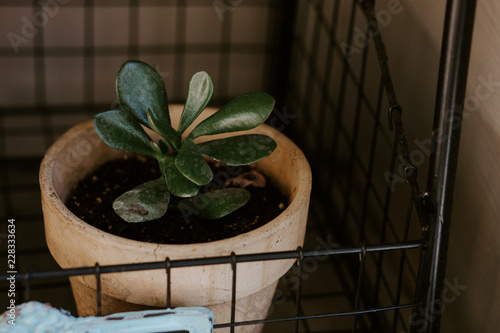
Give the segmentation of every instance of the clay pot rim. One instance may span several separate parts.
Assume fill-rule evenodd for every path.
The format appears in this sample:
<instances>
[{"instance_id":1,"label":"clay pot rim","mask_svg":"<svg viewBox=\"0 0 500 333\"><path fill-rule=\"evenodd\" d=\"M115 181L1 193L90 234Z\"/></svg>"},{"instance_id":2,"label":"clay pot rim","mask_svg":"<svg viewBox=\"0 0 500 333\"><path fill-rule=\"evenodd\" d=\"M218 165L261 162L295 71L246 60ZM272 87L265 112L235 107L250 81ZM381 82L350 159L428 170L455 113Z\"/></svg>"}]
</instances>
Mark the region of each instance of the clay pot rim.
<instances>
[{"instance_id":1,"label":"clay pot rim","mask_svg":"<svg viewBox=\"0 0 500 333\"><path fill-rule=\"evenodd\" d=\"M309 199L312 177L309 164L302 151L286 136L272 127L265 125L265 133L270 134L287 149L293 149L293 158L298 168L300 177L297 181L298 186L295 195L286 209L277 217L263 226L246 233L236 236L210 242L185 244L167 244L151 243L128 239L105 232L85 222L73 214L66 206L56 192L53 182L53 173L56 156L63 150L66 143L93 127L93 120L88 120L73 127L63 134L47 151L41 163L39 177L42 195L48 202L50 207L55 213L65 217L67 222L88 233L102 241L113 243L117 246L138 247L143 251L168 251L174 248L178 251L183 249L191 251L192 248L197 248L196 254L210 253L209 248L218 247L231 248L231 244L238 245L249 241L253 243L265 238L267 234L293 216L299 213Z\"/></svg>"}]
</instances>

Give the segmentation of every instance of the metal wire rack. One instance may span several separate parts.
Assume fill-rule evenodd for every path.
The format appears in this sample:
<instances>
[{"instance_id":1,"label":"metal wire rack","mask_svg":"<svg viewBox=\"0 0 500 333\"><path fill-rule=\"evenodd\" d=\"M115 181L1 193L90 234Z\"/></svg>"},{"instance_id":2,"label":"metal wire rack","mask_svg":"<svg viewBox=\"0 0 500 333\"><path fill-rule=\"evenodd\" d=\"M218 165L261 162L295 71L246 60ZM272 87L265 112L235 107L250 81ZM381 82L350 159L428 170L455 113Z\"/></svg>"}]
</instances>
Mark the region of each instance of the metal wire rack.
<instances>
[{"instance_id":1,"label":"metal wire rack","mask_svg":"<svg viewBox=\"0 0 500 333\"><path fill-rule=\"evenodd\" d=\"M0 177L2 222L15 217L18 243L16 255L17 303L36 298L74 311L67 277L78 275L94 275L99 282L101 274L139 270L162 269L170 277L170 271L179 267L202 265L230 265L233 269L233 303L231 321L214 327L234 329L239 326L266 323L265 332L439 332L440 313L434 311L443 289L446 254L460 127L453 126L461 116L459 105L463 103L475 1L448 1L434 123L433 151L426 190L420 188L403 124L402 108L398 103L391 78L386 50L374 15L375 1L213 1L111 1L75 0L61 2L58 15L50 18L59 21L59 27L81 23L70 44L59 44L53 34L64 33L42 24L25 43L0 45L0 63L23 67L23 74L32 76L32 88L21 103L9 105L7 97L0 106ZM309 224L304 248L283 252L157 262L60 270L51 258L43 240L43 225L38 197L37 173L42 154L55 139L71 125L113 105L112 97L102 94L102 75L114 76L104 69L118 65L128 58L141 58L157 64L157 69L168 68L164 77L172 102L181 101L185 92L180 84L198 66L208 66L215 71L215 104L220 104L237 94L254 88L268 91L277 98L277 107L271 125L285 132L300 145L311 163L314 181ZM296 264L280 282L268 319L251 322L236 322L234 310L238 263L295 258ZM4 1L0 6L14 16L34 17L45 8L40 1ZM171 16L169 30L153 41L144 31L151 32L152 21L143 19L152 11ZM190 30L193 19L209 17L218 19L216 32L198 37ZM112 40L104 38L99 23L107 13L119 16L120 29ZM57 81L56 63L77 77L56 86L70 95L62 98L53 91ZM248 34L244 19L246 15L259 19L260 30ZM1 275L2 298L10 286L4 283L9 275ZM362 41L355 35L355 27L364 27ZM173 291L168 283L167 304ZM102 305L98 288L97 307ZM2 257L6 257L6 248L2 246ZM17 90L8 88L13 96Z\"/></svg>"}]
</instances>

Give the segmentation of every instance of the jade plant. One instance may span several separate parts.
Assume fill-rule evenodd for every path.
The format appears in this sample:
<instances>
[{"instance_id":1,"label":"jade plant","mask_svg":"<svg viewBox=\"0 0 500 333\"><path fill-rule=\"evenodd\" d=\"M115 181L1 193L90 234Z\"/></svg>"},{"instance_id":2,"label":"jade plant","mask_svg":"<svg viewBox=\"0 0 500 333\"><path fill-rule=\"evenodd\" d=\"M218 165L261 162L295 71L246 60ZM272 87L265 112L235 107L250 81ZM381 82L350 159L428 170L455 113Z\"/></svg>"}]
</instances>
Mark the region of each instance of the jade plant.
<instances>
[{"instance_id":1,"label":"jade plant","mask_svg":"<svg viewBox=\"0 0 500 333\"><path fill-rule=\"evenodd\" d=\"M113 209L126 222L139 222L155 220L163 216L169 208L172 196L182 198L177 205L178 209L182 207L187 211L204 219L216 219L231 213L246 204L251 194L244 188L226 188L200 193L202 186L209 184L214 176L206 158L232 166L248 165L263 159L273 152L276 147L275 141L268 136L257 134L243 134L201 142L194 142L199 137L252 129L263 123L274 109L274 99L264 92L251 92L237 97L194 127L189 133L185 132L206 107L212 97L214 89L212 80L206 72L199 72L193 75L189 83L187 96L177 129L173 129L170 117L165 86L161 76L148 64L138 61L128 61L121 66L116 78L116 92L121 109L108 111L97 114L94 118L94 126L101 139L112 148L149 155L157 159L161 173L160 178L142 184L116 198L113 203ZM161 139L155 141L145 132L143 125L160 135Z\"/></svg>"}]
</instances>

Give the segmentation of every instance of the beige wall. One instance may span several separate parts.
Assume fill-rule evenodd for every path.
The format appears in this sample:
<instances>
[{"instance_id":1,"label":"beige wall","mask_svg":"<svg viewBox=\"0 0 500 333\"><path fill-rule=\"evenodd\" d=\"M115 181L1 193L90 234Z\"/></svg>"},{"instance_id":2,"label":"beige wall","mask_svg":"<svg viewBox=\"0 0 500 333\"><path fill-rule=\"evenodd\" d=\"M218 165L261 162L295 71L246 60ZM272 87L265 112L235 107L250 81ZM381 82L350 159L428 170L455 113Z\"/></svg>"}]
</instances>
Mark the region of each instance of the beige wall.
<instances>
[{"instance_id":1,"label":"beige wall","mask_svg":"<svg viewBox=\"0 0 500 333\"><path fill-rule=\"evenodd\" d=\"M452 283L456 283L466 289L456 291L457 297L450 293L446 295L450 300L443 312L442 332L497 332L500 325L500 207L500 49L500 2L483 0L478 2L477 6L466 101L466 118L463 123L450 243L447 278ZM445 1L420 0L416 1L400 1L404 8L385 29L386 41L397 92L405 109L409 111L404 115L411 137L423 139L426 132L421 128L431 129L432 123L430 115L434 101L437 69ZM425 175L419 181L424 185ZM379 4L379 8L384 8L384 4Z\"/></svg>"},{"instance_id":2,"label":"beige wall","mask_svg":"<svg viewBox=\"0 0 500 333\"><path fill-rule=\"evenodd\" d=\"M127 1L107 1L103 3L95 2L92 25L87 21L89 12L82 0L62 1L41 1L36 3L60 3L50 13L48 7L32 9L30 1L25 1L18 6L2 6L0 13L0 69L7 80L0 80L0 107L30 107L37 103L36 88L44 84L43 101L49 105L65 105L100 104L111 107L116 107L114 79L122 63L131 58L128 53L130 21L134 12L137 22L133 35L137 34L138 59L147 62L160 72L165 81L170 101L184 101L189 79L196 71L205 70L211 75L215 86L214 99L223 100L249 91L262 90L267 86L267 57L270 26L274 21L272 7L261 1L234 1L224 6L214 1L197 1L189 4L183 13L174 1L147 2L135 11L131 10ZM36 40L43 45L46 53L40 67L45 72L37 78L33 49ZM93 46L93 62L86 64L84 47ZM186 29L180 42L176 32L180 25ZM234 43L222 51L220 43ZM179 43L187 44L185 51L180 48ZM41 24L33 18L44 18ZM225 29L230 29L230 35L224 35ZM180 21L181 14L185 16L185 21ZM90 87L84 86L92 80Z\"/></svg>"},{"instance_id":3,"label":"beige wall","mask_svg":"<svg viewBox=\"0 0 500 333\"><path fill-rule=\"evenodd\" d=\"M470 67L467 95L471 101L475 96L480 102L479 106L463 124L463 133L459 163L454 214L455 220L453 225L448 274L449 278L458 277L460 282L468 286L456 303L450 305L446 314L444 327L456 332L497 332L500 325L500 176L499 164L500 152L499 148L500 140L500 23L497 19L500 15L500 4L495 1L479 1L476 14L476 21ZM491 77L497 85L493 86L489 96L485 92L485 86L480 79Z\"/></svg>"}]
</instances>

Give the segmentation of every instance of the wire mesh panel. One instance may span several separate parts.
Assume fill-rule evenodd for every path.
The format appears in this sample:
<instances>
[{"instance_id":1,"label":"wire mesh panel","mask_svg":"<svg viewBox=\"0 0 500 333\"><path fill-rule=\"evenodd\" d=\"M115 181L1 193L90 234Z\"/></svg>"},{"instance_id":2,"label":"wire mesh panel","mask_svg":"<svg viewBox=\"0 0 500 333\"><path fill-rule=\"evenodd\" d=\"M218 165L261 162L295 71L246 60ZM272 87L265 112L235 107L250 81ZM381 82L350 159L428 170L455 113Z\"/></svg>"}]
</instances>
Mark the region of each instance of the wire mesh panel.
<instances>
[{"instance_id":1,"label":"wire mesh panel","mask_svg":"<svg viewBox=\"0 0 500 333\"><path fill-rule=\"evenodd\" d=\"M119 271L161 269L169 280L171 269L193 265L231 265L233 272L233 304L239 263L293 258L297 263L280 281L267 318L250 322L238 322L232 306L231 322L215 325L219 329L266 323L264 332L405 332L409 330L412 312L421 305L426 286L422 281L423 264L430 265L424 258L430 217L424 205L427 194L420 190L409 152L402 119L403 108L398 104L373 1L202 1L136 1L57 0L52 2L26 1L2 1L2 28L8 37L0 46L0 63L6 68L20 68L11 81L0 83L1 191L0 209L3 221L16 219L17 245L16 266L9 270L17 272L16 302L35 299L74 310L67 277L77 275L95 275L98 282L101 275ZM183 83L197 70L208 70L216 87L214 104L218 105L241 93L252 90L265 90L276 96L277 103L269 124L290 136L302 149L308 158L313 172L313 187L309 223L304 247L286 252L257 254L117 266L101 266L59 271L44 244L37 175L39 163L44 151L66 129L98 112L116 107L113 81L120 64L131 58L143 60L153 65L165 81L171 102L183 101L187 88ZM174 292L168 283L167 304ZM97 288L96 307L102 305Z\"/></svg>"},{"instance_id":2,"label":"wire mesh panel","mask_svg":"<svg viewBox=\"0 0 500 333\"><path fill-rule=\"evenodd\" d=\"M401 133L393 129L393 120L389 110L401 112L392 86L384 48L377 25L372 2L329 2L299 1L292 51L292 61L289 90L292 91L287 105L297 117L293 133L295 141L302 145L312 165L314 178L313 204L317 206L314 212L319 234L330 234L338 244L371 244L396 243L421 238L421 226L413 209L412 189L406 185L410 170L398 144ZM419 252L396 251L391 253L372 253L338 261L334 264L346 287L352 290L351 307L358 309L412 303L415 284ZM369 331L390 327L396 330L406 329L410 311L393 310L382 314L364 315L356 318L359 327ZM414 194L420 195L416 186Z\"/></svg>"}]
</instances>

